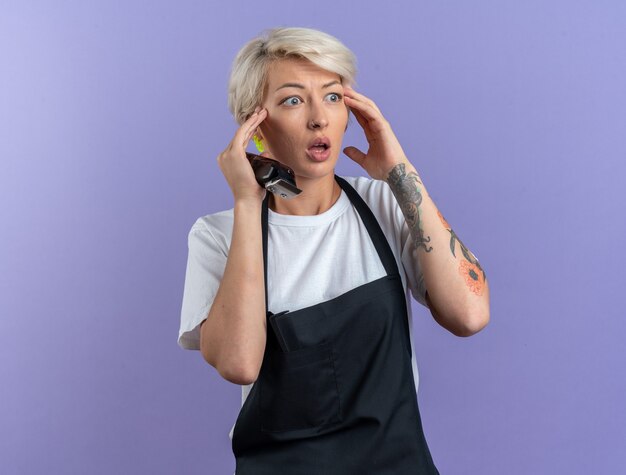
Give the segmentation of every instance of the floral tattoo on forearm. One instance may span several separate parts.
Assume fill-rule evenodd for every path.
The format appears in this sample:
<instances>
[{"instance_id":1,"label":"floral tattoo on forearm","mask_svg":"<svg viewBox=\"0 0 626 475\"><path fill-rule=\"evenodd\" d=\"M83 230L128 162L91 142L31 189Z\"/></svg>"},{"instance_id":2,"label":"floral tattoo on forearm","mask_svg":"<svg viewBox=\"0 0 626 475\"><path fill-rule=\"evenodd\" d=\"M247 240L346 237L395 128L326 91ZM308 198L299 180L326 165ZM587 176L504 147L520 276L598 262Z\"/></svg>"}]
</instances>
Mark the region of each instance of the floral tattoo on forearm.
<instances>
[{"instance_id":1,"label":"floral tattoo on forearm","mask_svg":"<svg viewBox=\"0 0 626 475\"><path fill-rule=\"evenodd\" d=\"M433 248L425 244L430 242L430 237L425 237L422 226L420 206L422 202L422 196L420 188L422 184L418 176L415 172L406 173L406 169L405 164L398 164L389 172L387 181L402 210L408 225L411 235L414 239L413 242L415 249L423 248L426 252L430 252Z\"/></svg>"},{"instance_id":2,"label":"floral tattoo on forearm","mask_svg":"<svg viewBox=\"0 0 626 475\"><path fill-rule=\"evenodd\" d=\"M452 229L441 213L437 211L439 217L443 225L450 233L450 249L453 256L456 257L455 250L455 243L458 241L463 255L466 260L460 260L459 272L464 278L471 291L480 296L483 292L485 286L486 274L480 265L477 259L471 251L465 246Z\"/></svg>"}]
</instances>

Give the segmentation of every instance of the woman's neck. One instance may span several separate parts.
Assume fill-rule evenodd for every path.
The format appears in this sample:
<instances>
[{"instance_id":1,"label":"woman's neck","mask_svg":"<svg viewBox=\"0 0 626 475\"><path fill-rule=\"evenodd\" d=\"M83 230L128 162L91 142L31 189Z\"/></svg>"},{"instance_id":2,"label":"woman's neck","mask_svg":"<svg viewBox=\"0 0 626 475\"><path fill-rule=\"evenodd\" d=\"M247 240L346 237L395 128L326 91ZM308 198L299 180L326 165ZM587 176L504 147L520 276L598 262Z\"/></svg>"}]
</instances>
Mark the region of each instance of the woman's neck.
<instances>
[{"instance_id":1,"label":"woman's neck","mask_svg":"<svg viewBox=\"0 0 626 475\"><path fill-rule=\"evenodd\" d=\"M330 209L336 202L341 194L341 188L335 180L333 174L326 177L315 179L307 179L300 177L297 178L297 187L303 191L297 197L290 199L284 199L271 194L268 205L271 210L279 214L305 216L318 215Z\"/></svg>"}]
</instances>

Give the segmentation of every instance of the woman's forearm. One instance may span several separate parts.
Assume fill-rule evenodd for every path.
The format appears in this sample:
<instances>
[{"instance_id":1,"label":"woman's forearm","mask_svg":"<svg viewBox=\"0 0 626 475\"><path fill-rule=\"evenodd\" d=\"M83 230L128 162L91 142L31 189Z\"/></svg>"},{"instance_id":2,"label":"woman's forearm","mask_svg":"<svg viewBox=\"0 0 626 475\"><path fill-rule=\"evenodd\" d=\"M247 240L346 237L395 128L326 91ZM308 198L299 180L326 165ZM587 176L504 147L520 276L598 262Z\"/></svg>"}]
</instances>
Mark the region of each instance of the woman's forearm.
<instances>
[{"instance_id":1,"label":"woman's forearm","mask_svg":"<svg viewBox=\"0 0 626 475\"><path fill-rule=\"evenodd\" d=\"M201 351L206 361L216 368L225 379L237 384L250 384L256 380L262 362L266 341L265 299L261 225L261 203L253 201L235 202L232 238L223 278L207 318L201 326Z\"/></svg>"},{"instance_id":2,"label":"woman's forearm","mask_svg":"<svg viewBox=\"0 0 626 475\"><path fill-rule=\"evenodd\" d=\"M401 163L391 169L386 179L403 212L413 240L413 250L417 255L427 291L427 302L433 316L439 324L457 336L469 336L481 330L489 322L489 292L485 273L475 257L463 244L437 209L415 169L411 164Z\"/></svg>"}]
</instances>

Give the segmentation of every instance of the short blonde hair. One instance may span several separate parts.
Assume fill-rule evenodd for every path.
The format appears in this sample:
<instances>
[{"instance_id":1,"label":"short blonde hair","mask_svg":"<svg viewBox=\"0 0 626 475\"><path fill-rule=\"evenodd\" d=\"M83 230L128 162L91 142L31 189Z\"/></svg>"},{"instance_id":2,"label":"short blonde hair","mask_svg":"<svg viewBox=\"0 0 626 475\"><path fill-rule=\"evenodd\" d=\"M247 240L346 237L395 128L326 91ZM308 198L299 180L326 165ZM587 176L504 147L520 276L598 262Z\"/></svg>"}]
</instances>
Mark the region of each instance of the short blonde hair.
<instances>
[{"instance_id":1,"label":"short blonde hair","mask_svg":"<svg viewBox=\"0 0 626 475\"><path fill-rule=\"evenodd\" d=\"M228 87L228 106L236 121L241 125L262 101L270 63L278 59L291 58L303 58L328 71L338 74L341 78L343 84L354 85L357 68L355 54L335 37L316 29L290 27L269 29L243 46L236 56L233 62Z\"/></svg>"}]
</instances>

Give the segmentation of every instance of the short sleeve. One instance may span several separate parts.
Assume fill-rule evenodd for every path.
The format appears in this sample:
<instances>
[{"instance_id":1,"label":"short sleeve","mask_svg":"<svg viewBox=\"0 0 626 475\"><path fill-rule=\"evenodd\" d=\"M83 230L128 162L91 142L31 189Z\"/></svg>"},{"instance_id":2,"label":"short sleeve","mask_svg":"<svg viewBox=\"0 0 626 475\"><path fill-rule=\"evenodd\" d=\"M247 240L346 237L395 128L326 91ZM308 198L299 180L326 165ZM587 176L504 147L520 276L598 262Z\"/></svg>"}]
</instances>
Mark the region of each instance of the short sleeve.
<instances>
[{"instance_id":1,"label":"short sleeve","mask_svg":"<svg viewBox=\"0 0 626 475\"><path fill-rule=\"evenodd\" d=\"M188 255L185 276L178 343L183 349L200 350L200 325L206 318L216 295L225 269L227 257L227 251L221 247L215 237L204 223L198 220L192 227L188 235Z\"/></svg>"}]
</instances>

